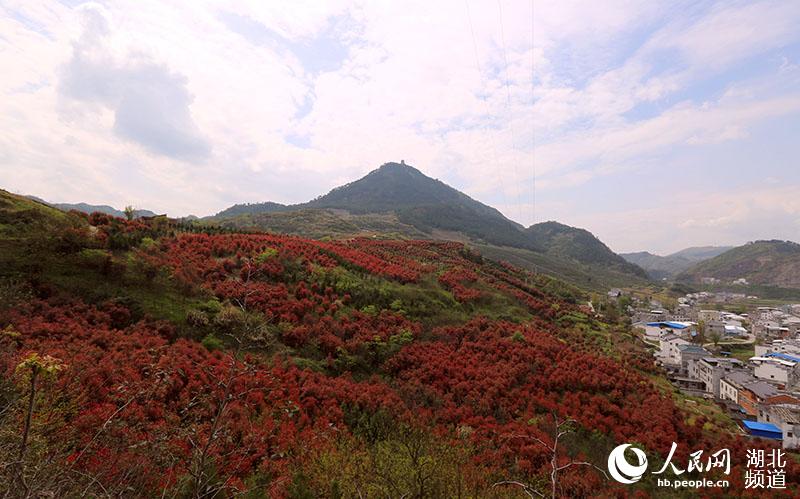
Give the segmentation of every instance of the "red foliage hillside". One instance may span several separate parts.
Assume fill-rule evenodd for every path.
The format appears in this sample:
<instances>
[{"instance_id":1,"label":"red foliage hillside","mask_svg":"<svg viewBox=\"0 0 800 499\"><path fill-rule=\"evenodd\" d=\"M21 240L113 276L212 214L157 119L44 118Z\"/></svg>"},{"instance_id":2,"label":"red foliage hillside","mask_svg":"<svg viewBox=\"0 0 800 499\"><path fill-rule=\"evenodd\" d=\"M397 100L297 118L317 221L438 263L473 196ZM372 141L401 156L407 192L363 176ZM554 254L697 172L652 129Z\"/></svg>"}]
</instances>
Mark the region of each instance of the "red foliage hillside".
<instances>
[{"instance_id":1,"label":"red foliage hillside","mask_svg":"<svg viewBox=\"0 0 800 499\"><path fill-rule=\"evenodd\" d=\"M507 496L512 490L491 488L496 481L519 477L534 482L547 474L551 457L535 439L548 441L547 418L575 421L574 434L599 446L636 441L655 454L666 455L673 441L694 446L743 445L704 432L702 417L689 424L670 396L654 386L639 368L650 368L638 356L622 361L597 349L593 340L568 324L578 316L599 328L572 303L537 289L532 276L511 266L485 262L459 243L356 240L328 243L278 235L181 234L138 247L129 257L143 265L152 280L161 272L187 297L212 303L187 315L188 335L172 323L137 315L119 300L92 304L51 291L23 301L0 314L0 371L4 373L3 396L16 408L4 422L1 445L9 446L20 428L31 427L34 437L27 452L44 477L40 490L69 495L76 483L97 494L228 496L251 489L272 497L307 497L364 490L391 494L407 488L381 489L391 477L430 475L428 484L408 485L421 497L447 497L464 486L482 496ZM26 425L22 397L33 384L17 367L33 354L52 357L61 367L39 382L32 425ZM590 496L602 491L625 493L592 469L572 469L564 474L564 495ZM593 455L575 442L570 455L558 455L556 461L586 458L602 466L606 448ZM525 313L518 318L487 318L497 303ZM429 320L434 306L448 313L449 325L433 326ZM126 234L144 228L118 223ZM102 240L120 240L111 228ZM97 218L96 225L112 227L112 222ZM690 449L681 447L682 460Z\"/></svg>"}]
</instances>

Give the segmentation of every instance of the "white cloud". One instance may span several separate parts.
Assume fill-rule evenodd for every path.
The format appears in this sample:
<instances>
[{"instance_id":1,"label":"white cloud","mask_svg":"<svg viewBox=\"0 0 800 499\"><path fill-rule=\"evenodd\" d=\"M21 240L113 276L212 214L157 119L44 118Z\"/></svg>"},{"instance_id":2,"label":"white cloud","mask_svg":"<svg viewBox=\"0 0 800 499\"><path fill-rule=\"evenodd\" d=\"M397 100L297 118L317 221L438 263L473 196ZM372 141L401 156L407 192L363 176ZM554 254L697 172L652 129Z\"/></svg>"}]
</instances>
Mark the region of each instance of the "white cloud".
<instances>
[{"instance_id":1,"label":"white cloud","mask_svg":"<svg viewBox=\"0 0 800 499\"><path fill-rule=\"evenodd\" d=\"M800 112L800 94L791 56L782 60L780 50L800 39L800 5L795 2L720 3L696 7L695 2L609 1L536 1L515 0L496 2L448 0L442 2L298 1L289 8L279 2L238 2L222 7L206 0L186 5L146 0L132 4L89 5L74 9L52 2L10 2L0 9L0 184L55 200L134 204L175 214L210 213L238 201L303 201L388 161L403 159L528 223L532 220L533 159L539 190L569 194L569 190L601 177L619 175L655 161L666 151L702 148L744 140L760 124ZM692 86L765 53L776 59L774 74L754 73L724 82L721 90L696 98ZM317 60L328 42L336 49L334 65Z\"/></svg>"},{"instance_id":2,"label":"white cloud","mask_svg":"<svg viewBox=\"0 0 800 499\"><path fill-rule=\"evenodd\" d=\"M572 223L593 227L595 234L604 240L614 241L610 248L619 252L628 252L645 250L665 255L693 245L740 245L752 240L769 239L800 240L800 226L795 222L800 216L800 186L749 186L712 193L689 186L681 190L673 190L659 198L662 202L623 211L609 210L577 214L570 219Z\"/></svg>"},{"instance_id":3,"label":"white cloud","mask_svg":"<svg viewBox=\"0 0 800 499\"><path fill-rule=\"evenodd\" d=\"M138 143L151 152L174 158L195 161L205 159L210 153L211 146L193 121L189 107L192 99L186 88L186 78L144 55L135 54L120 62L105 48L111 31L107 15L100 6L82 6L84 30L80 38L73 44L73 56L60 71L59 90L64 97L73 101L96 103L114 111L114 132L122 138Z\"/></svg>"}]
</instances>

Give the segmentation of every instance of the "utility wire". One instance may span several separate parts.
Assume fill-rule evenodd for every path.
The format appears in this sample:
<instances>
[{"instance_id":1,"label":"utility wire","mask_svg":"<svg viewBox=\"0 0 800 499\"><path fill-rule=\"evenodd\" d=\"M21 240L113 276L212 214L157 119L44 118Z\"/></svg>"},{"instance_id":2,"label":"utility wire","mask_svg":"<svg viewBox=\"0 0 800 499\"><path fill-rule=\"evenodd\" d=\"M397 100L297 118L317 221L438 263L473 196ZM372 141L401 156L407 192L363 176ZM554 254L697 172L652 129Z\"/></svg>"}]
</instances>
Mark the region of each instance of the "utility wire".
<instances>
[{"instance_id":1,"label":"utility wire","mask_svg":"<svg viewBox=\"0 0 800 499\"><path fill-rule=\"evenodd\" d=\"M535 97L534 89L535 85L535 31L534 27L535 23L535 0L531 0L531 90L531 127L532 147L531 151L532 173L532 224L536 224L536 162L535 158L536 154L536 144L535 115L534 111Z\"/></svg>"},{"instance_id":2,"label":"utility wire","mask_svg":"<svg viewBox=\"0 0 800 499\"><path fill-rule=\"evenodd\" d=\"M475 62L481 84L481 92L485 94L486 90L486 86L481 68L478 52L477 44L469 4L469 0L464 0L470 32L472 37L473 47ZM507 214L510 212L510 206L506 197L502 173L500 173L496 142L494 135L490 132L492 144L493 159L501 186L501 193ZM491 116L489 106L485 98L481 98L484 104L486 116Z\"/></svg>"},{"instance_id":3,"label":"utility wire","mask_svg":"<svg viewBox=\"0 0 800 499\"><path fill-rule=\"evenodd\" d=\"M507 104L509 125L509 129L511 137L511 146L514 159L512 161L514 172L514 183L516 187L520 184L520 178L516 160L517 155L517 151L513 120L513 112L511 94L510 88L509 67L504 30L504 26L502 6L502 0L497 0L499 16L501 38L505 68L505 82L507 97ZM517 209L518 220L522 220L522 207L520 201L520 189L517 189L515 196L516 198L515 202Z\"/></svg>"}]
</instances>

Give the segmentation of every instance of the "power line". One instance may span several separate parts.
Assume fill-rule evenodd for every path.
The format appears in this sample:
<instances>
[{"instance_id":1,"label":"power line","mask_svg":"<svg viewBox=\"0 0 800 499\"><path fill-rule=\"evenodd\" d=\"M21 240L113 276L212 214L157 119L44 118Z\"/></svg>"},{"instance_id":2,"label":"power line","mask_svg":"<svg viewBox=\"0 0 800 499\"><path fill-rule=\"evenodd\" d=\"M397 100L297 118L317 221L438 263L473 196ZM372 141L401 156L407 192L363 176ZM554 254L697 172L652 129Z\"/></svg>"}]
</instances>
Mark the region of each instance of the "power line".
<instances>
[{"instance_id":1,"label":"power line","mask_svg":"<svg viewBox=\"0 0 800 499\"><path fill-rule=\"evenodd\" d=\"M504 31L504 26L502 6L502 0L497 0L503 55L505 66L505 82L507 97L507 105L509 120L509 129L511 137L511 147L514 154L514 158L512 162L514 170L514 181L515 185L519 184L520 177L516 161L517 151L513 120L513 110L511 102L510 79L508 69L509 65L508 61L506 44ZM520 195L518 189L516 195L517 216L519 220L522 220L522 208L520 204Z\"/></svg>"},{"instance_id":2,"label":"power line","mask_svg":"<svg viewBox=\"0 0 800 499\"><path fill-rule=\"evenodd\" d=\"M532 224L536 224L536 167L535 154L536 144L535 115L534 111L535 97L534 89L535 85L535 27L535 0L531 0L531 88L531 127L532 147L531 151L532 173L532 201L531 205L532 213Z\"/></svg>"},{"instance_id":3,"label":"power line","mask_svg":"<svg viewBox=\"0 0 800 499\"><path fill-rule=\"evenodd\" d=\"M480 80L482 93L486 93L486 86L481 68L479 59L476 39L469 6L469 0L464 0L470 32L472 37L474 55L476 67ZM496 170L500 171L497 155L496 141L492 133L489 133L492 143L493 158ZM498 175L501 185L501 193L505 207L507 212L510 212L508 201L506 197L503 179L503 174ZM491 116L488 104L484 98L481 98L484 104L486 116Z\"/></svg>"}]
</instances>

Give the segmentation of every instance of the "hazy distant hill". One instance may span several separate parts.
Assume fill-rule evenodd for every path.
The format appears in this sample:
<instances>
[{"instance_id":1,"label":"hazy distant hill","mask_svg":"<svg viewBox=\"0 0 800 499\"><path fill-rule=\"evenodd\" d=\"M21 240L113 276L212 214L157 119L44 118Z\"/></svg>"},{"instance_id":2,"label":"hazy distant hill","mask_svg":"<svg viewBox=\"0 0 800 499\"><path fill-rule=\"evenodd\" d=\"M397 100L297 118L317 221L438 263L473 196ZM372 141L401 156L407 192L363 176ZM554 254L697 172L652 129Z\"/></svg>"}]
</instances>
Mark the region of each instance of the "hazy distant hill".
<instances>
[{"instance_id":1,"label":"hazy distant hill","mask_svg":"<svg viewBox=\"0 0 800 499\"><path fill-rule=\"evenodd\" d=\"M686 270L696 263L719 255L732 248L730 247L723 247L708 246L704 247L691 247L666 256L662 256L650 253L646 251L622 254L621 255L625 260L642 268L646 271L651 278L658 279L671 278Z\"/></svg>"},{"instance_id":2,"label":"hazy distant hill","mask_svg":"<svg viewBox=\"0 0 800 499\"><path fill-rule=\"evenodd\" d=\"M771 240L753 242L729 250L715 257L697 264L678 275L675 279L687 282L700 283L703 278L715 278L726 284L737 279L744 278L748 283L756 285L774 286L786 288L800 288L800 244L788 241Z\"/></svg>"},{"instance_id":3,"label":"hazy distant hill","mask_svg":"<svg viewBox=\"0 0 800 499\"><path fill-rule=\"evenodd\" d=\"M65 211L75 210L87 213L99 212L118 217L125 217L125 212L108 205L94 205L81 202L82 203L51 203L34 196L26 196L29 198L59 209ZM135 218L157 215L153 212L148 210L137 209L133 212Z\"/></svg>"},{"instance_id":4,"label":"hazy distant hill","mask_svg":"<svg viewBox=\"0 0 800 499\"><path fill-rule=\"evenodd\" d=\"M526 228L508 219L497 210L480 202L408 165L397 163L387 163L358 180L339 187L307 203L286 206L276 203L238 204L206 219L207 222L229 227L256 229L314 237L335 237L362 236L445 239L467 241L491 252L496 258L515 259L520 265L594 287L647 282L645 270L627 262L586 230L573 228L556 222L545 222Z\"/></svg>"},{"instance_id":5,"label":"hazy distant hill","mask_svg":"<svg viewBox=\"0 0 800 499\"><path fill-rule=\"evenodd\" d=\"M657 255L647 252L637 252L619 255L629 262L639 266L645 270L652 278L657 279L670 278L691 266L693 263L689 260L685 258L668 256L666 257Z\"/></svg>"},{"instance_id":6,"label":"hazy distant hill","mask_svg":"<svg viewBox=\"0 0 800 499\"><path fill-rule=\"evenodd\" d=\"M694 263L716 257L734 248L733 246L701 246L699 247L690 247L674 253L668 256L668 258L682 258Z\"/></svg>"}]
</instances>

